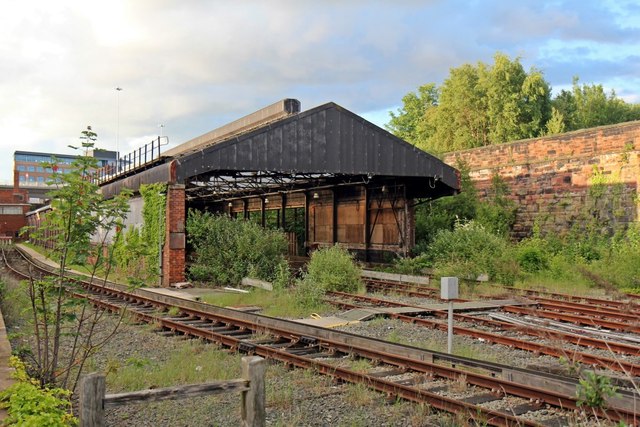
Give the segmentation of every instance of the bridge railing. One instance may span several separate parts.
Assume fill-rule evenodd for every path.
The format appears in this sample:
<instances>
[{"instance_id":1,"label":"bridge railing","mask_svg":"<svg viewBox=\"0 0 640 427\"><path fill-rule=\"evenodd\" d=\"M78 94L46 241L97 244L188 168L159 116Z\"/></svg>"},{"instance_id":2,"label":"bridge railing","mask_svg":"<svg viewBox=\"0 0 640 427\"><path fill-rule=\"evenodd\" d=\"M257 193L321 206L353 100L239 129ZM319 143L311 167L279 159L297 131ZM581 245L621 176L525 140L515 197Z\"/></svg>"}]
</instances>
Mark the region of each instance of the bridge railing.
<instances>
[{"instance_id":1,"label":"bridge railing","mask_svg":"<svg viewBox=\"0 0 640 427\"><path fill-rule=\"evenodd\" d=\"M162 144L162 137L158 137L150 142L127 154L118 158L115 165L108 165L95 171L92 179L95 183L100 184L128 173L144 166L160 158L161 154L161 145L166 145L166 142Z\"/></svg>"}]
</instances>

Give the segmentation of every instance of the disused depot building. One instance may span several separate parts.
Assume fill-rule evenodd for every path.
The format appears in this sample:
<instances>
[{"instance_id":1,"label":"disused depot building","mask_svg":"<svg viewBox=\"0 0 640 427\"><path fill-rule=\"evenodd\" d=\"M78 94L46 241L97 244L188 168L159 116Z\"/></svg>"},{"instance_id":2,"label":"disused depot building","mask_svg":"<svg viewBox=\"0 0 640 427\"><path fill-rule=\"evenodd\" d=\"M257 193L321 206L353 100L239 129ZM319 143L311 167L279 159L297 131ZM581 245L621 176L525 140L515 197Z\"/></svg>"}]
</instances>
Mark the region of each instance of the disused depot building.
<instances>
[{"instance_id":1,"label":"disused depot building","mask_svg":"<svg viewBox=\"0 0 640 427\"><path fill-rule=\"evenodd\" d=\"M285 230L290 238L290 255L305 255L314 249L339 243L366 261L382 261L394 254L407 255L415 243L415 199L435 198L455 194L459 189L459 175L455 169L353 113L333 103L328 103L301 113L299 100L286 99L168 151L159 159L131 173L111 178L101 186L106 198L126 187L136 190L142 183L167 182L167 234L163 251L163 281L165 285L184 280L186 249L185 220L188 209L204 210L252 220L267 226L276 226Z\"/></svg>"}]
</instances>

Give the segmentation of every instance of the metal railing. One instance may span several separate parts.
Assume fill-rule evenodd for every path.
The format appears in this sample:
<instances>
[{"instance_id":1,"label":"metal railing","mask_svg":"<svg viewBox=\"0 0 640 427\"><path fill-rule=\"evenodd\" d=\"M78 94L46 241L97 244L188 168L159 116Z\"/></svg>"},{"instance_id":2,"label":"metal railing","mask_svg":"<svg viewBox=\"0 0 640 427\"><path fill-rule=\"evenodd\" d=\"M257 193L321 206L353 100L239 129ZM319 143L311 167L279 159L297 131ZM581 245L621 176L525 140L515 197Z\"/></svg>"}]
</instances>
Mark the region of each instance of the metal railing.
<instances>
[{"instance_id":1,"label":"metal railing","mask_svg":"<svg viewBox=\"0 0 640 427\"><path fill-rule=\"evenodd\" d=\"M141 147L136 150L118 158L115 165L108 165L97 170L93 175L92 179L95 183L100 184L129 173L142 167L160 158L161 154L161 145L167 145L161 141L167 137L159 137Z\"/></svg>"}]
</instances>

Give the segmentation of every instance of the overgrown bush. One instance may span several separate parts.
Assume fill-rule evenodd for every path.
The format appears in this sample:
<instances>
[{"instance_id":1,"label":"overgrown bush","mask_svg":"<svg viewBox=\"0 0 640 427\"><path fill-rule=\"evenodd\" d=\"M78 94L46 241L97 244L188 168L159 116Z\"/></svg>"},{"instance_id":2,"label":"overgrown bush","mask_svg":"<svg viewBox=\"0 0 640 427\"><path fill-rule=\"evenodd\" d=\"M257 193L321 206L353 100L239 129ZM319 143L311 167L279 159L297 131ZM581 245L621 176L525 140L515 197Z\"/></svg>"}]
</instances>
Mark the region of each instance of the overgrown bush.
<instances>
[{"instance_id":1,"label":"overgrown bush","mask_svg":"<svg viewBox=\"0 0 640 427\"><path fill-rule=\"evenodd\" d=\"M500 175L496 174L492 178L492 185L487 191L487 196L485 200L477 203L476 214L475 220L493 233L503 236L507 236L515 223L517 207L514 201L508 198L511 191Z\"/></svg>"},{"instance_id":2,"label":"overgrown bush","mask_svg":"<svg viewBox=\"0 0 640 427\"><path fill-rule=\"evenodd\" d=\"M457 166L461 174L461 193L454 196L437 199L418 206L416 210L416 246L413 253L418 254L426 252L440 230L453 230L457 222L466 222L473 220L492 233L507 237L515 222L516 214L516 204L507 197L510 192L509 188L499 175L493 175L491 187L486 190L486 197L481 201L471 180L468 165L458 162Z\"/></svg>"},{"instance_id":3,"label":"overgrown bush","mask_svg":"<svg viewBox=\"0 0 640 427\"><path fill-rule=\"evenodd\" d=\"M309 307L316 305L320 302L325 292L329 291L354 292L360 291L362 286L361 275L361 271L355 262L351 254L345 249L337 245L331 247L320 249L312 253L311 258L308 264L307 272L297 285L297 291L299 304Z\"/></svg>"},{"instance_id":4,"label":"overgrown bush","mask_svg":"<svg viewBox=\"0 0 640 427\"><path fill-rule=\"evenodd\" d=\"M606 249L601 248L599 252L603 254L601 259L593 261L588 267L589 271L611 285L623 290L633 292L640 290L640 225L636 224L628 229L625 233L620 234L613 239Z\"/></svg>"},{"instance_id":5,"label":"overgrown bush","mask_svg":"<svg viewBox=\"0 0 640 427\"><path fill-rule=\"evenodd\" d=\"M59 388L40 387L38 381L27 376L25 364L13 355L10 359L10 365L16 369L13 375L16 382L0 393L0 407L7 409L8 417L3 425L38 426L44 426L59 427L76 425L77 421L71 413L70 391Z\"/></svg>"},{"instance_id":6,"label":"overgrown bush","mask_svg":"<svg viewBox=\"0 0 640 427\"><path fill-rule=\"evenodd\" d=\"M131 283L139 282L144 283L154 283L158 280L160 271L159 262L161 245L164 241L165 232L164 227L165 220L166 190L166 184L156 183L141 186L140 191L143 201L143 207L142 211L143 223L141 227L130 226L124 231L119 231L112 245L113 259L117 273L126 276Z\"/></svg>"},{"instance_id":7,"label":"overgrown bush","mask_svg":"<svg viewBox=\"0 0 640 427\"><path fill-rule=\"evenodd\" d=\"M466 279L474 279L483 274L488 274L491 280L513 285L518 276L519 270L517 265L511 257L507 240L490 232L483 226L474 221L465 222L458 222L453 230L442 230L437 234L426 255L431 258L437 276L455 276Z\"/></svg>"},{"instance_id":8,"label":"overgrown bush","mask_svg":"<svg viewBox=\"0 0 640 427\"><path fill-rule=\"evenodd\" d=\"M473 184L469 175L469 169L467 165L463 163L459 163L455 166L460 170L461 176L461 193L454 196L441 198L427 202L416 207L416 245L413 251L417 254L424 253L439 231L444 230L453 230L454 226L457 221L467 221L476 217L478 201L477 192Z\"/></svg>"},{"instance_id":9,"label":"overgrown bush","mask_svg":"<svg viewBox=\"0 0 640 427\"><path fill-rule=\"evenodd\" d=\"M288 282L288 271L285 256L288 246L286 236L280 231L265 229L256 224L242 220L235 220L225 216L189 210L186 228L192 255L189 275L192 280L211 282L221 285L237 285L245 276L273 282L282 285Z\"/></svg>"},{"instance_id":10,"label":"overgrown bush","mask_svg":"<svg viewBox=\"0 0 640 427\"><path fill-rule=\"evenodd\" d=\"M516 252L517 261L520 267L524 272L531 273L536 273L549 269L550 255L546 243L543 239L538 238L534 238L523 240L518 246Z\"/></svg>"},{"instance_id":11,"label":"overgrown bush","mask_svg":"<svg viewBox=\"0 0 640 427\"><path fill-rule=\"evenodd\" d=\"M111 250L113 251L113 258L117 273L131 277L140 278L141 273L146 270L145 260L148 255L147 246L141 238L138 228L134 227L130 227L124 231L120 231L114 240Z\"/></svg>"},{"instance_id":12,"label":"overgrown bush","mask_svg":"<svg viewBox=\"0 0 640 427\"><path fill-rule=\"evenodd\" d=\"M421 254L415 257L411 258L402 257L395 260L393 265L392 272L400 274L419 275L424 275L428 274L427 271L432 265L432 263L428 257L424 254Z\"/></svg>"}]
</instances>

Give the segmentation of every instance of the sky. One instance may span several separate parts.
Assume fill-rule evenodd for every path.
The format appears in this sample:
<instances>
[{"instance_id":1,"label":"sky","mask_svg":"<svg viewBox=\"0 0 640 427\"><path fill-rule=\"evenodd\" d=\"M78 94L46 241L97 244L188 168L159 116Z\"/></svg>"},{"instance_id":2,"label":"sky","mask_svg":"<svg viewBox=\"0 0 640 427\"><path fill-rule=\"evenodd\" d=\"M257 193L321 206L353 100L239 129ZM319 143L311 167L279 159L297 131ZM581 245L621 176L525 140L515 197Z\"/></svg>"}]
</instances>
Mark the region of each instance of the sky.
<instances>
[{"instance_id":1,"label":"sky","mask_svg":"<svg viewBox=\"0 0 640 427\"><path fill-rule=\"evenodd\" d=\"M541 71L556 93L571 86L573 76L579 76L580 82L601 84L628 102L640 102L640 1L612 0L593 1L495 0L440 1L436 0L323 0L216 1L194 0L0 0L3 12L0 16L0 183L12 180L14 150L75 154L69 145L78 145L80 134L88 125L98 134L97 147L127 153L164 134L173 147L286 97L299 99L304 110L332 101L382 126L389 121L389 111L397 111L404 95L425 83L441 84L453 67L480 61L490 64L496 51L519 58L527 70L534 66Z\"/></svg>"}]
</instances>

